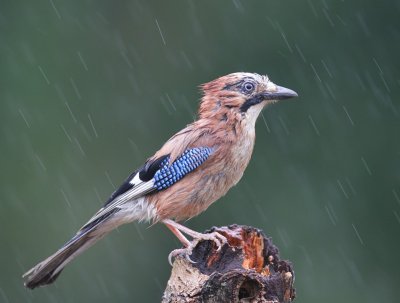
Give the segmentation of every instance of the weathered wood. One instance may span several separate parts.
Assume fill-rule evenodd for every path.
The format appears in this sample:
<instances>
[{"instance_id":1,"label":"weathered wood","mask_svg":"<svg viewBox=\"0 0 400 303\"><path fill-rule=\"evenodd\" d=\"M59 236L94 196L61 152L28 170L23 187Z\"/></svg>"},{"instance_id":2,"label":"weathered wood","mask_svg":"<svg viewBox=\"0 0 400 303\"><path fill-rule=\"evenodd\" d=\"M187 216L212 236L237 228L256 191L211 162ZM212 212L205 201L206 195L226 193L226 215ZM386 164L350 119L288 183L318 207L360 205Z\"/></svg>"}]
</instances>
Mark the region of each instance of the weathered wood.
<instances>
[{"instance_id":1,"label":"weathered wood","mask_svg":"<svg viewBox=\"0 0 400 303\"><path fill-rule=\"evenodd\" d=\"M271 239L265 236L263 232L253 227L234 225L226 227L214 228L208 232L218 232L227 238L228 242L218 252L214 241L201 241L194 249L190 258L194 263L190 262L183 256L178 256L174 261L171 275L163 296L162 303L168 303L174 302L181 303L188 303L255 302L275 303L279 302L292 302L295 296L295 291L293 287L294 275L290 262L280 260L278 248L272 244Z\"/></svg>"}]
</instances>

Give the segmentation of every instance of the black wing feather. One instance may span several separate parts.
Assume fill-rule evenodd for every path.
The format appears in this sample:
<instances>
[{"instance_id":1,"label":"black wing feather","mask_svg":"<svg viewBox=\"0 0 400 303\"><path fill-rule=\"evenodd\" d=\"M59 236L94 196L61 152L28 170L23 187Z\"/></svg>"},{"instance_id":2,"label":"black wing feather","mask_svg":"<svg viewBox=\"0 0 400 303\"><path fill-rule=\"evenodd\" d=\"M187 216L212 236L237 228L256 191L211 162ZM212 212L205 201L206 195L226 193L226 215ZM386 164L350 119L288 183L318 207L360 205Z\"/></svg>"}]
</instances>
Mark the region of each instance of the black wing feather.
<instances>
[{"instance_id":1,"label":"black wing feather","mask_svg":"<svg viewBox=\"0 0 400 303\"><path fill-rule=\"evenodd\" d=\"M150 162L148 160L146 163L141 169L139 172L139 177L142 181L147 182L151 180L154 176L157 171L161 168L161 164L168 156L169 158L169 154L167 155L161 156L161 157L155 160Z\"/></svg>"},{"instance_id":2,"label":"black wing feather","mask_svg":"<svg viewBox=\"0 0 400 303\"><path fill-rule=\"evenodd\" d=\"M139 177L142 181L146 182L152 179L157 171L160 169L161 165L165 158L169 157L169 154L156 159L152 161L147 161L142 167L135 171L127 177L121 186L116 190L115 190L105 204L104 207L108 205L113 201L119 196L123 194L129 190L133 188L133 186L130 182L138 172L139 173Z\"/></svg>"}]
</instances>

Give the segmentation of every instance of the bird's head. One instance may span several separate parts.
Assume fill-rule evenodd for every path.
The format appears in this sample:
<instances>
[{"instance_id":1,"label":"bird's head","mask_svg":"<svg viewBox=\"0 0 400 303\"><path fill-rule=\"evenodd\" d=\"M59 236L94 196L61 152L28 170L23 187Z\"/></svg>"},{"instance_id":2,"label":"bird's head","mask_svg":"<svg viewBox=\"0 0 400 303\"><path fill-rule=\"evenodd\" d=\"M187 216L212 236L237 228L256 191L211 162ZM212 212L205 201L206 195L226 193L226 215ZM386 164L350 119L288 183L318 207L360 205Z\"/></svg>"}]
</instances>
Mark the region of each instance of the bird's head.
<instances>
[{"instance_id":1,"label":"bird's head","mask_svg":"<svg viewBox=\"0 0 400 303\"><path fill-rule=\"evenodd\" d=\"M240 116L240 119L254 123L262 109L267 105L281 100L299 96L297 93L289 89L276 85L265 75L261 75L253 73L249 73L239 72L226 75L205 84L201 86L204 94L200 105L199 114L200 118L214 118L222 120L226 119L230 116Z\"/></svg>"}]
</instances>

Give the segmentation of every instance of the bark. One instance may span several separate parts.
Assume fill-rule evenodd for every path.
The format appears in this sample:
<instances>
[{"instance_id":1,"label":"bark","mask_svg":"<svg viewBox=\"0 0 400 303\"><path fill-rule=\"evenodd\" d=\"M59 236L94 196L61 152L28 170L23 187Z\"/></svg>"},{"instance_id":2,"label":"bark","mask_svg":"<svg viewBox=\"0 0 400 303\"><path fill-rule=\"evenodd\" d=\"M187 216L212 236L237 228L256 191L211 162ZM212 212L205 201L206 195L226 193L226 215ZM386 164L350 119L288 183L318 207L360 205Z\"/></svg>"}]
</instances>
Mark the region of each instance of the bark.
<instances>
[{"instance_id":1,"label":"bark","mask_svg":"<svg viewBox=\"0 0 400 303\"><path fill-rule=\"evenodd\" d=\"M226 227L214 228L205 233L216 231L225 236L229 242L218 251L214 242L210 241L199 242L190 256L191 262L184 256L179 256L175 259L170 277L162 299L163 303L175 302L180 303L191 303L252 302L274 303L279 302L292 302L295 296L295 291L293 287L294 275L291 262L280 260L278 248L272 244L271 238L266 237L262 231L253 227L234 225Z\"/></svg>"}]
</instances>

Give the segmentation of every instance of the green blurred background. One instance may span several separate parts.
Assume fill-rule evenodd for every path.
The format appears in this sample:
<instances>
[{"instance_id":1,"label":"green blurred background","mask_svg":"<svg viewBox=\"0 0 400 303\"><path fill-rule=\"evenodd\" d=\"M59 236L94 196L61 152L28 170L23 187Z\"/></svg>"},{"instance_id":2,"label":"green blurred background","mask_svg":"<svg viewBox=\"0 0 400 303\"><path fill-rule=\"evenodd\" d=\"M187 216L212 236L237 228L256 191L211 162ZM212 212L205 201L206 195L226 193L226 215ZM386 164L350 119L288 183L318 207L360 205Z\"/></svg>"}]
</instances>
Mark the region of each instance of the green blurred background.
<instances>
[{"instance_id":1,"label":"green blurred background","mask_svg":"<svg viewBox=\"0 0 400 303\"><path fill-rule=\"evenodd\" d=\"M300 1L74 1L49 0L45 1L10 1L0 3L1 192L0 211L0 302L159 302L169 276L168 253L180 244L163 225L132 224L122 227L69 265L54 285L32 291L23 288L21 274L61 246L102 204L127 175L160 147L163 142L195 118L199 97L198 85L225 74L237 71L267 73L275 83L294 89L301 97L269 107L257 123L257 141L252 160L241 182L206 212L185 224L197 230L235 223L255 226L264 230L280 248L282 258L293 261L296 276L297 302L398 302L400 238L400 123L399 119L400 71L400 1L318 1L314 0Z\"/></svg>"}]
</instances>

